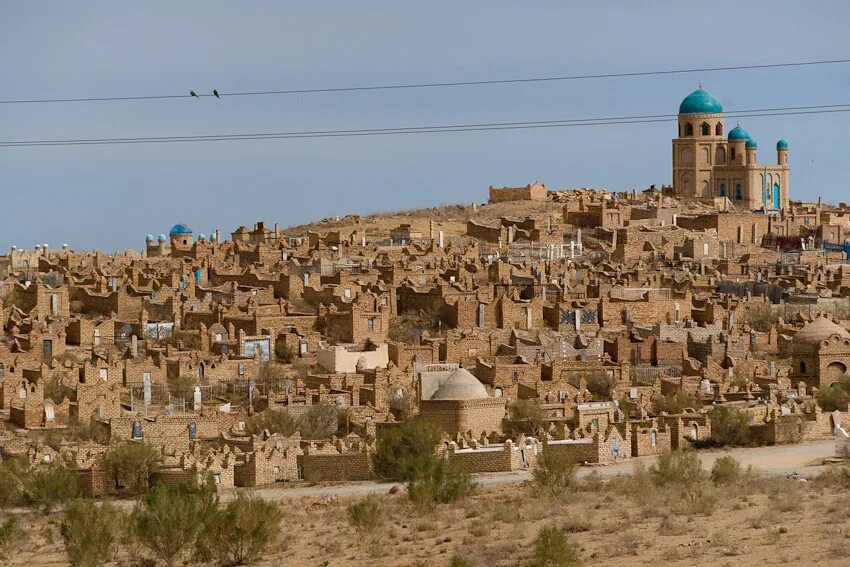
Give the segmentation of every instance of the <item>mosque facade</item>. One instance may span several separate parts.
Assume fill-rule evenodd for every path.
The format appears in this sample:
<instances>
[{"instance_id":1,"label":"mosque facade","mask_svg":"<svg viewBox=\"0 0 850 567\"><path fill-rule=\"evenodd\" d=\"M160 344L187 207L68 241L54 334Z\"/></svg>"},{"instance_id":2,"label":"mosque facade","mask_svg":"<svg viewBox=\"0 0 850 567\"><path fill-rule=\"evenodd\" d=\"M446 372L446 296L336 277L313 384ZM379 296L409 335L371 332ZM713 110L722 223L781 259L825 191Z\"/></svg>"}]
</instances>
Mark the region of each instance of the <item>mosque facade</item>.
<instances>
[{"instance_id":1,"label":"mosque facade","mask_svg":"<svg viewBox=\"0 0 850 567\"><path fill-rule=\"evenodd\" d=\"M726 133L723 108L718 98L701 88L690 94L681 102L678 117L678 136L672 142L673 160L673 195L680 198L710 199L717 197L726 198L739 210L779 211L788 207L790 193L788 155L788 143L782 138L776 144L776 164L760 164L757 159L758 143L739 124Z\"/></svg>"}]
</instances>

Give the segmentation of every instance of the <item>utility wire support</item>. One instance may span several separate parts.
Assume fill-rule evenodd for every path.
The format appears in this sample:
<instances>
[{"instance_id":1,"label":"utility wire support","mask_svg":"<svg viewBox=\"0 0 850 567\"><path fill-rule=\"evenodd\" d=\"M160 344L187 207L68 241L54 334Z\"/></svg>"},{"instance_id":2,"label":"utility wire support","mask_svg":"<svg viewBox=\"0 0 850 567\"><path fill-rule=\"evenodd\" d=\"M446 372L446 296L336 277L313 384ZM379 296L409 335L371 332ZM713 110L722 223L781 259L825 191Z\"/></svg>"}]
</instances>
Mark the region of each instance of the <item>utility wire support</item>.
<instances>
[{"instance_id":1,"label":"utility wire support","mask_svg":"<svg viewBox=\"0 0 850 567\"><path fill-rule=\"evenodd\" d=\"M737 65L695 68L609 73L502 79L376 85L340 87L287 89L281 90L218 92L218 94L176 94L66 98L24 99L0 100L0 104L36 104L116 101L133 101L179 99L213 97L219 98L241 96L256 96L352 92L453 87L498 85L600 79L715 72L799 67L850 63L849 58L795 62L787 62L767 64Z\"/></svg>"},{"instance_id":2,"label":"utility wire support","mask_svg":"<svg viewBox=\"0 0 850 567\"><path fill-rule=\"evenodd\" d=\"M511 130L584 126L599 126L619 124L638 124L676 121L676 115L646 115L626 117L594 118L542 121L508 122L388 128L255 133L121 138L68 139L15 141L0 141L0 147L66 146L77 145L116 145L123 144L255 140L347 137L364 136L441 133ZM843 104L757 109L727 112L725 116L734 118L747 117L778 116L817 114L846 113L850 111L850 103Z\"/></svg>"}]
</instances>

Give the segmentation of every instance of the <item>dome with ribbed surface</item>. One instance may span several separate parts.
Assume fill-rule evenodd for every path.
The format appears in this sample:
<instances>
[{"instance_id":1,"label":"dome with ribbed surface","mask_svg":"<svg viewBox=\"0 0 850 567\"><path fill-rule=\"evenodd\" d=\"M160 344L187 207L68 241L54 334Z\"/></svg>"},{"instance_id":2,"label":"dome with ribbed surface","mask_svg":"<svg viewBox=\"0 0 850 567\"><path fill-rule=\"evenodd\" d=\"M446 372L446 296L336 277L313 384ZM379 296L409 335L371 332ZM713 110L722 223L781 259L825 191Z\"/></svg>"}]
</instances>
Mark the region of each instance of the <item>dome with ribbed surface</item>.
<instances>
[{"instance_id":1,"label":"dome with ribbed surface","mask_svg":"<svg viewBox=\"0 0 850 567\"><path fill-rule=\"evenodd\" d=\"M818 343L831 336L836 334L843 338L850 338L850 333L843 327L822 316L821 316L804 326L801 330L797 332L793 339L795 343L805 343L809 344Z\"/></svg>"},{"instance_id":2,"label":"dome with ribbed surface","mask_svg":"<svg viewBox=\"0 0 850 567\"><path fill-rule=\"evenodd\" d=\"M750 136L748 132L738 125L730 131L727 138L729 141L744 140L750 140Z\"/></svg>"},{"instance_id":3,"label":"dome with ribbed surface","mask_svg":"<svg viewBox=\"0 0 850 567\"><path fill-rule=\"evenodd\" d=\"M788 143L785 139L780 139L777 143L776 145L777 149L788 149Z\"/></svg>"},{"instance_id":4,"label":"dome with ribbed surface","mask_svg":"<svg viewBox=\"0 0 850 567\"><path fill-rule=\"evenodd\" d=\"M171 229L169 234L173 235L177 235L192 234L192 230L184 223L179 223L174 225Z\"/></svg>"},{"instance_id":5,"label":"dome with ribbed surface","mask_svg":"<svg viewBox=\"0 0 850 567\"><path fill-rule=\"evenodd\" d=\"M458 368L452 372L446 380L439 386L430 399L435 400L470 400L487 398L489 397L486 390L479 380L473 376L470 372L463 368Z\"/></svg>"},{"instance_id":6,"label":"dome with ribbed surface","mask_svg":"<svg viewBox=\"0 0 850 567\"><path fill-rule=\"evenodd\" d=\"M713 94L701 88L692 92L680 103L679 114L707 114L722 113L723 109L719 100Z\"/></svg>"}]
</instances>

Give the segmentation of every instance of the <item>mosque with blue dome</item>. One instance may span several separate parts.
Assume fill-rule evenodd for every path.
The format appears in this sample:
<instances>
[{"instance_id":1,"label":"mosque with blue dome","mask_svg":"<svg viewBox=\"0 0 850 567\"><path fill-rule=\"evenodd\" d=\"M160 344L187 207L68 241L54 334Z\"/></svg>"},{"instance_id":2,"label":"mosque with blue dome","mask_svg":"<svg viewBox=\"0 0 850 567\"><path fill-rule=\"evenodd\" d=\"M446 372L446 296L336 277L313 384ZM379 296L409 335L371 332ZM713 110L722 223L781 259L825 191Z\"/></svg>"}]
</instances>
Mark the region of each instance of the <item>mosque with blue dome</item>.
<instances>
[{"instance_id":1,"label":"mosque with blue dome","mask_svg":"<svg viewBox=\"0 0 850 567\"><path fill-rule=\"evenodd\" d=\"M676 197L709 201L715 198L726 198L740 210L753 210L778 211L789 207L789 190L788 142L781 138L776 144L777 164L759 164L757 160L758 144L745 129L738 125L725 133L723 108L719 99L706 90L699 88L687 96L680 104L678 118L678 137L673 140L673 192Z\"/></svg>"},{"instance_id":2,"label":"mosque with blue dome","mask_svg":"<svg viewBox=\"0 0 850 567\"><path fill-rule=\"evenodd\" d=\"M152 257L171 256L176 257L183 256L191 253L197 243L207 243L216 238L211 235L209 241L205 234L200 234L196 240L193 230L184 223L178 223L171 228L167 236L161 233L156 240L152 234L148 234L145 239L146 243L146 257Z\"/></svg>"}]
</instances>

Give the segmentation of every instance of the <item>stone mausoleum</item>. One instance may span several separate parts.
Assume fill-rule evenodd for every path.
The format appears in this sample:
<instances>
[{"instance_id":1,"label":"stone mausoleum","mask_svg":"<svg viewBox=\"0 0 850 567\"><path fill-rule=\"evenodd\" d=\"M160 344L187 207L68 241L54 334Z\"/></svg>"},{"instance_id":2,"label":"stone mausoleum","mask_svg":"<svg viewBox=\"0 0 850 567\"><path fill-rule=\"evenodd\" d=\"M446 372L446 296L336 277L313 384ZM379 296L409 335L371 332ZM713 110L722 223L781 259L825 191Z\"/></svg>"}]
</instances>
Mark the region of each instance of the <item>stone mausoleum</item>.
<instances>
[{"instance_id":1,"label":"stone mausoleum","mask_svg":"<svg viewBox=\"0 0 850 567\"><path fill-rule=\"evenodd\" d=\"M673 159L673 196L707 199L718 197L728 198L739 210L782 210L788 208L789 191L788 143L782 138L776 144L777 157L776 164L760 164L757 159L758 143L738 124L726 134L723 108L720 101L708 91L701 88L691 93L681 102L678 117L678 137L672 141Z\"/></svg>"}]
</instances>

